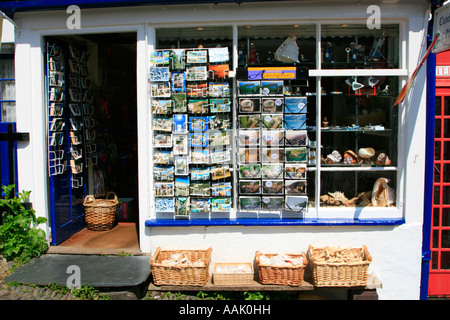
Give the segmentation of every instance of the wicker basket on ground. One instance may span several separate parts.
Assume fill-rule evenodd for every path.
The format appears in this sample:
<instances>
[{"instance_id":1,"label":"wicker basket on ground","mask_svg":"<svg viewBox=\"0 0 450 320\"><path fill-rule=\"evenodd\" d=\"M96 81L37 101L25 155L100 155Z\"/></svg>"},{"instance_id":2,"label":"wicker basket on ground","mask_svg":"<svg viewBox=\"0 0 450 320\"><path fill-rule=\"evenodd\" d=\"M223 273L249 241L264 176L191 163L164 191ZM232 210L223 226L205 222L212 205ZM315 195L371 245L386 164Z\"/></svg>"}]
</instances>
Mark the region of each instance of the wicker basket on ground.
<instances>
[{"instance_id":1,"label":"wicker basket on ground","mask_svg":"<svg viewBox=\"0 0 450 320\"><path fill-rule=\"evenodd\" d=\"M209 266L211 258L212 247L205 250L162 250L159 246L150 260L151 270L153 278L153 283L156 285L173 285L196 286L204 286L207 282L209 278ZM180 258L179 261L175 259Z\"/></svg>"},{"instance_id":2,"label":"wicker basket on ground","mask_svg":"<svg viewBox=\"0 0 450 320\"><path fill-rule=\"evenodd\" d=\"M365 286L367 282L369 265L372 259L365 245L361 248L343 248L345 249L327 247L323 248L315 248L310 245L308 250L308 254L312 265L313 280L316 287L344 287Z\"/></svg>"},{"instance_id":3,"label":"wicker basket on ground","mask_svg":"<svg viewBox=\"0 0 450 320\"><path fill-rule=\"evenodd\" d=\"M86 226L89 230L100 231L105 231L110 230L116 226L117 222L117 210L118 200L116 194L113 192L109 192L104 199L97 199L92 195L88 195L85 199L83 204L85 209L85 218ZM112 199L108 199L112 197Z\"/></svg>"},{"instance_id":4,"label":"wicker basket on ground","mask_svg":"<svg viewBox=\"0 0 450 320\"><path fill-rule=\"evenodd\" d=\"M260 283L263 284L287 285L292 286L301 286L304 278L304 272L308 262L306 255L303 251L301 254L286 254L284 255L292 259L302 259L302 263L297 265L294 264L281 266L266 264L260 260L263 255L270 258L279 255L277 254L264 254L258 251L257 250L255 259L258 269Z\"/></svg>"}]
</instances>

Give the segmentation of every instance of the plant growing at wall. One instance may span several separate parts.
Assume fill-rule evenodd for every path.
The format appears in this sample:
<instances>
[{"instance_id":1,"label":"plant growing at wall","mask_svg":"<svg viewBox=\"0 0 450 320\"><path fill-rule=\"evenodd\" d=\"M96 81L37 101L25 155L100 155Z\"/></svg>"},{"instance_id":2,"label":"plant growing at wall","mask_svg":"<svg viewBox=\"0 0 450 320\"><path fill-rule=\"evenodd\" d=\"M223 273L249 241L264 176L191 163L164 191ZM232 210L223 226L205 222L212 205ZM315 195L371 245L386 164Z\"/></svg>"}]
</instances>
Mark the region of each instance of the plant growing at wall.
<instances>
[{"instance_id":1,"label":"plant growing at wall","mask_svg":"<svg viewBox=\"0 0 450 320\"><path fill-rule=\"evenodd\" d=\"M7 186L1 186L5 197L0 199L0 213L3 222L0 226L0 254L8 261L15 261L17 264L24 263L31 259L44 253L48 248L48 244L46 240L45 233L42 229L38 228L40 224L45 223L47 219L40 217L36 217L35 212L28 203L29 199L30 191L22 191L18 196L14 195L14 184Z\"/></svg>"}]
</instances>

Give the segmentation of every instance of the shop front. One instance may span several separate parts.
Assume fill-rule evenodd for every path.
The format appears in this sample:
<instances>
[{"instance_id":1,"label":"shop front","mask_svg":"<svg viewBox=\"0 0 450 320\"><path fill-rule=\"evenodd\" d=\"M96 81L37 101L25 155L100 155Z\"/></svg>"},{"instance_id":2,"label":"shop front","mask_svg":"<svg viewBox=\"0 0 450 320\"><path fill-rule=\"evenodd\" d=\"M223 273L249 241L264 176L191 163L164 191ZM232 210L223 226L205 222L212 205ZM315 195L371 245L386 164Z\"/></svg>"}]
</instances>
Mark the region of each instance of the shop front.
<instances>
[{"instance_id":1,"label":"shop front","mask_svg":"<svg viewBox=\"0 0 450 320\"><path fill-rule=\"evenodd\" d=\"M83 201L88 194L103 198L112 190L123 203L135 203L134 214L120 221L135 224L141 253L153 254L159 248L170 250L211 248L211 268L214 262L253 262L257 251L272 253L305 253L309 247L367 247L372 259L369 270L382 284L376 291L380 299L418 299L420 290L425 152L425 70L420 71L410 92L402 104L393 106L398 94L425 52L429 3L425 1L366 2L300 1L182 4L109 7L84 7L80 0L80 28L68 28L67 21L72 16L62 7L23 8L17 5L14 20L20 27L16 32L17 130L30 132L30 143L18 147L18 174L21 188L31 190L33 205L39 215L50 219L46 229L52 246L57 246L85 227Z\"/></svg>"}]
</instances>

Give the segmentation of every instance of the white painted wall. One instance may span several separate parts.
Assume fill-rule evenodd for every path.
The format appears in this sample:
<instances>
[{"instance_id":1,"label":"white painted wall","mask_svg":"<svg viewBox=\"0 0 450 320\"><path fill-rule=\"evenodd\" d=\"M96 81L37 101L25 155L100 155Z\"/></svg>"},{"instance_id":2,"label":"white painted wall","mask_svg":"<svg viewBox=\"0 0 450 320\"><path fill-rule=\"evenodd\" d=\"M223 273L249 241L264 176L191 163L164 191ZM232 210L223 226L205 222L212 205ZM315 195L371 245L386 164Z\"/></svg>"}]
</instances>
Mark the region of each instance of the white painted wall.
<instances>
[{"instance_id":1,"label":"white painted wall","mask_svg":"<svg viewBox=\"0 0 450 320\"><path fill-rule=\"evenodd\" d=\"M315 246L338 245L342 247L367 245L373 258L369 271L376 274L383 284L383 288L378 290L380 299L418 299L420 290L425 142L425 67L419 74L414 84L413 92L404 103L401 115L404 124L400 136L399 147L400 153L399 178L403 201L392 215L405 217L406 223L400 226L344 226L248 227L236 226L210 227L146 228L143 223L152 216L152 180L151 165L152 153L147 79L148 59L154 40L154 27L163 26L238 24L256 23L267 24L331 22L365 22L367 18L366 7L378 1L362 1L357 4L353 1L305 2L290 2L205 5L142 7L136 8L86 9L81 12L81 30L67 30L66 25L67 14L63 11L57 11L16 14L16 23L21 27L16 30L16 63L17 121L18 131L30 132L30 143L21 143L18 150L19 182L23 190L32 190L31 198L38 215L48 217L46 166L46 141L42 37L46 35L127 31L135 30L138 34L137 54L138 60L138 119L140 236L141 250L148 253L154 252L159 245L164 249L200 249L212 247L212 261L252 261L256 250L267 252L293 252L306 251L310 243ZM427 4L425 0L411 0L388 4L379 3L382 9L382 22L401 22L403 32L402 61L410 76L423 54ZM385 212L374 210L371 215L385 215Z\"/></svg>"}]
</instances>

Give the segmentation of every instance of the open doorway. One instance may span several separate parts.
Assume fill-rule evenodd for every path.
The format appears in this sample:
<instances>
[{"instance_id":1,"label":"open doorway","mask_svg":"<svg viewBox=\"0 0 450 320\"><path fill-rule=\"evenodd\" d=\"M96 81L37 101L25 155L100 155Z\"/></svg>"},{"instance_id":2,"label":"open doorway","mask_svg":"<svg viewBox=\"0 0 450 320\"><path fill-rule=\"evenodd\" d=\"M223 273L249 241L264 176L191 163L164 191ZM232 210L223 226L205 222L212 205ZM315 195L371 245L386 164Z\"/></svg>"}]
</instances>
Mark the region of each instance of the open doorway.
<instances>
[{"instance_id":1,"label":"open doorway","mask_svg":"<svg viewBox=\"0 0 450 320\"><path fill-rule=\"evenodd\" d=\"M48 104L48 138L49 196L52 252L95 253L105 253L117 251L139 251L138 235L139 221L138 205L137 130L136 61L137 33L113 33L109 34L94 34L58 36L45 38L46 51L45 62ZM86 196L92 195L96 198L104 198L112 193L119 201L116 226L106 231L95 231L87 229L85 224L83 203Z\"/></svg>"}]
</instances>

